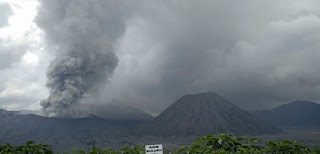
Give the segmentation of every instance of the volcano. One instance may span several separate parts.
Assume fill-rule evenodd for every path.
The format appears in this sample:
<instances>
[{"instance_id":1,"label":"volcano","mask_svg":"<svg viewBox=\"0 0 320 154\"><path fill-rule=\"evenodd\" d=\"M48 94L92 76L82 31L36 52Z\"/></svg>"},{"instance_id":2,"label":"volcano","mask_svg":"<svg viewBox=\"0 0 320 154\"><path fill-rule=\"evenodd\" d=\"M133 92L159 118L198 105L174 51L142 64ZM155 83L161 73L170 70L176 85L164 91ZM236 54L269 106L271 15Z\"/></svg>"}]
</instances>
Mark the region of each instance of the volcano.
<instances>
[{"instance_id":1,"label":"volcano","mask_svg":"<svg viewBox=\"0 0 320 154\"><path fill-rule=\"evenodd\" d=\"M155 119L145 126L147 128L144 132L154 135L169 136L196 136L209 134L226 133L237 135L248 135L271 134L279 133L281 130L274 128L268 126L258 120L247 112L241 109L228 101L228 100L217 94L208 92L210 93L203 93L183 96L164 111Z\"/></svg>"}]
</instances>

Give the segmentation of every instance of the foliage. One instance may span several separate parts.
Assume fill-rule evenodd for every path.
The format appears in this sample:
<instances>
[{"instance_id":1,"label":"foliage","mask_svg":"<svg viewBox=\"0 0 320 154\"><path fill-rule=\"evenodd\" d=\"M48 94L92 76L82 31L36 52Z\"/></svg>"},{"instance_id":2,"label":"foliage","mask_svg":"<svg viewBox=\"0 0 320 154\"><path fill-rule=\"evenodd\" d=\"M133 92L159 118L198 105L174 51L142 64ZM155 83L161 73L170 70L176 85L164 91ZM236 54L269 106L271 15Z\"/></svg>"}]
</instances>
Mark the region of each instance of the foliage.
<instances>
[{"instance_id":1,"label":"foliage","mask_svg":"<svg viewBox=\"0 0 320 154\"><path fill-rule=\"evenodd\" d=\"M311 150L308 148L301 145L300 143L296 142L285 141L276 143L271 141L267 141L269 142L266 142L267 149L269 153L295 153L293 154L300 153L311 153Z\"/></svg>"},{"instance_id":2,"label":"foliage","mask_svg":"<svg viewBox=\"0 0 320 154\"><path fill-rule=\"evenodd\" d=\"M0 154L52 154L51 146L42 144L34 144L34 142L32 141L28 141L26 144L26 145L14 147L12 145L8 144L4 145L5 146L0 145Z\"/></svg>"},{"instance_id":3,"label":"foliage","mask_svg":"<svg viewBox=\"0 0 320 154\"><path fill-rule=\"evenodd\" d=\"M121 153L126 154L144 154L145 152L145 147L142 145L138 145L140 146L131 147L133 146L129 147L131 146L127 146L121 149Z\"/></svg>"},{"instance_id":4,"label":"foliage","mask_svg":"<svg viewBox=\"0 0 320 154\"><path fill-rule=\"evenodd\" d=\"M312 151L308 148L301 145L300 143L296 142L287 141L279 142L268 141L263 145L256 145L260 140L256 138L249 138L248 136L244 137L234 137L230 135L224 134L220 134L218 135L210 135L199 138L194 141L194 145L188 147L184 147L180 149L175 152L177 154L185 153L190 154L212 153L221 154L270 154L268 153L275 154L319 154L319 148Z\"/></svg>"},{"instance_id":5,"label":"foliage","mask_svg":"<svg viewBox=\"0 0 320 154\"><path fill-rule=\"evenodd\" d=\"M188 147L184 147L180 149L175 152L177 154L187 153L188 154L200 154L204 153L223 154L288 154L320 154L320 149L316 147L313 151L297 142L286 141L278 142L268 141L262 144L259 139L255 138L249 138L248 136L240 137L234 137L230 135L224 134L220 134L218 135L209 135L199 138L194 141L194 144ZM31 140L25 144L27 145L19 146L15 147L9 144L4 145L0 145L0 154L52 154L51 147L48 145L39 144L35 144ZM139 145L137 146L127 146L122 148L121 151L115 151L109 148L101 149L95 148L87 152L80 150L73 149L72 154L144 154L145 150L144 145ZM67 151L65 154L69 154Z\"/></svg>"},{"instance_id":6,"label":"foliage","mask_svg":"<svg viewBox=\"0 0 320 154\"><path fill-rule=\"evenodd\" d=\"M95 148L90 151L86 152L82 150L79 150L73 149L73 154L118 154L120 153L109 148L101 149ZM65 152L65 154L68 154L68 152Z\"/></svg>"},{"instance_id":7,"label":"foliage","mask_svg":"<svg viewBox=\"0 0 320 154\"><path fill-rule=\"evenodd\" d=\"M73 154L143 154L145 153L145 149L143 145L140 145L136 146L126 146L121 149L121 152L115 151L109 148L101 149L95 148L87 152L83 151L84 150L79 150L73 149ZM67 154L68 154L68 152L64 153Z\"/></svg>"}]
</instances>

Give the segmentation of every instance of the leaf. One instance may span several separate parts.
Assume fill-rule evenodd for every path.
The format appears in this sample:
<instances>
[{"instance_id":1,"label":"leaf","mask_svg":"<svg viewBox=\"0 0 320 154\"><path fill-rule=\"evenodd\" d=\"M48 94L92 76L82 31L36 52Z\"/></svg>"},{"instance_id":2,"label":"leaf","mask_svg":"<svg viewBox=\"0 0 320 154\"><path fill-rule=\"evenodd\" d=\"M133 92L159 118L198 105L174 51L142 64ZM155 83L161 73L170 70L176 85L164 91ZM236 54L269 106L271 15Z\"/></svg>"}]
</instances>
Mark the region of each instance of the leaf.
<instances>
[{"instance_id":1,"label":"leaf","mask_svg":"<svg viewBox=\"0 0 320 154\"><path fill-rule=\"evenodd\" d=\"M35 143L34 141L29 141L25 144L28 146L29 146Z\"/></svg>"}]
</instances>

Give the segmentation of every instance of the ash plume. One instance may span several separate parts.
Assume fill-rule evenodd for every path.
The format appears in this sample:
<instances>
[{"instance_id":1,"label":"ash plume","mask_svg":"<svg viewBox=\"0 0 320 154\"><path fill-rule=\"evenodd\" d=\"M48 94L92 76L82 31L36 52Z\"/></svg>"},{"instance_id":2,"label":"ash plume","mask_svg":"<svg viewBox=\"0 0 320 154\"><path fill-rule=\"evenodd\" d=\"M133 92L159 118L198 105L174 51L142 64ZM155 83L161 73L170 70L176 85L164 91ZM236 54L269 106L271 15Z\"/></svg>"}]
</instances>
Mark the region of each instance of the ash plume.
<instances>
[{"instance_id":1,"label":"ash plume","mask_svg":"<svg viewBox=\"0 0 320 154\"><path fill-rule=\"evenodd\" d=\"M102 0L82 1L75 0L63 1L59 0L51 1L42 0L38 9L38 14L35 20L38 26L45 32L45 36L48 43L48 48L54 56L54 58L49 67L47 73L47 86L50 94L48 98L41 101L42 111L42 115L51 117L72 118L87 116L85 112L79 109L83 96L89 96L101 87L109 79L117 65L118 60L114 52L114 44L122 34L125 28L125 21L129 11L128 4L114 0L110 0L106 1Z\"/></svg>"},{"instance_id":2,"label":"ash plume","mask_svg":"<svg viewBox=\"0 0 320 154\"><path fill-rule=\"evenodd\" d=\"M254 2L250 0L235 2L231 0L222 1L214 0L195 1L183 0L165 0L161 1L135 0L40 0L36 22L43 31L48 45L48 50L54 58L48 70L48 87L50 91L50 96L41 102L44 116L75 117L83 116L87 105L93 105L117 99L121 100L155 115L159 113L182 95L209 91L216 92L227 97L237 105L246 110L256 110L272 108L284 103L301 99L319 102L320 81L318 77L320 72L313 67L320 64L319 40L320 11L316 6L320 6L317 1L307 1L304 6L297 0ZM107 82L108 86L101 88Z\"/></svg>"}]
</instances>

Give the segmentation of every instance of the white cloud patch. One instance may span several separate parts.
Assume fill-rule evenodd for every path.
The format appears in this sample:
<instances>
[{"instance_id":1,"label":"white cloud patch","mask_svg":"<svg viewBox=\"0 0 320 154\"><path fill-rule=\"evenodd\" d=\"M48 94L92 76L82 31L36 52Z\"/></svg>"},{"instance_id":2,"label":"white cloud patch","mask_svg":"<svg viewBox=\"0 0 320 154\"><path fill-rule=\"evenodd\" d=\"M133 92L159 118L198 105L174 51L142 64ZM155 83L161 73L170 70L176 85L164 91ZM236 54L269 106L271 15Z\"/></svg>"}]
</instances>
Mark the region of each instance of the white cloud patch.
<instances>
[{"instance_id":1,"label":"white cloud patch","mask_svg":"<svg viewBox=\"0 0 320 154\"><path fill-rule=\"evenodd\" d=\"M27 51L24 55L22 59L23 59L23 63L28 64L38 64L36 63L40 60L39 59L38 55L33 53L29 51Z\"/></svg>"},{"instance_id":2,"label":"white cloud patch","mask_svg":"<svg viewBox=\"0 0 320 154\"><path fill-rule=\"evenodd\" d=\"M8 21L9 17L13 14L13 12L9 4L4 2L1 2L0 0L0 28L8 25Z\"/></svg>"},{"instance_id":3,"label":"white cloud patch","mask_svg":"<svg viewBox=\"0 0 320 154\"><path fill-rule=\"evenodd\" d=\"M10 7L12 11L12 15L8 19L8 24L0 29L0 75L1 73L0 82L0 108L4 108L12 110L27 109L39 109L39 100L47 96L47 89L44 88L45 82L45 73L49 58L48 54L44 50L45 47L42 42L42 36L41 32L33 22L33 19L36 14L36 8L38 5L37 1L30 0L28 1L5 1L0 3L4 3Z\"/></svg>"}]
</instances>

